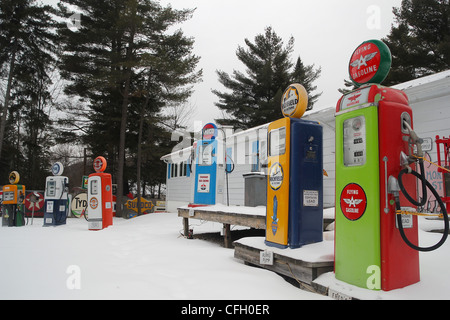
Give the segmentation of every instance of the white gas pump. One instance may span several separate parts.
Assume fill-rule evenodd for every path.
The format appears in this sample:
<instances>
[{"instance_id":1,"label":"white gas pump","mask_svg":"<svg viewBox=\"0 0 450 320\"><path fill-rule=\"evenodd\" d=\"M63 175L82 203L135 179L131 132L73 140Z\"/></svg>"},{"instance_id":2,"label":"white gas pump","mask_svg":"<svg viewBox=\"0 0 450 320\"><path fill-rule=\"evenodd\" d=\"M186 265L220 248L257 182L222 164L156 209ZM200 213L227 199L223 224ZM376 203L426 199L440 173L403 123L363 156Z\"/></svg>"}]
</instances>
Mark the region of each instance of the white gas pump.
<instances>
[{"instance_id":1,"label":"white gas pump","mask_svg":"<svg viewBox=\"0 0 450 320\"><path fill-rule=\"evenodd\" d=\"M44 221L43 226L54 226L66 224L66 220L69 207L68 189L69 181L68 177L62 175L64 168L60 162L56 162L52 167L53 176L46 177L45 195L44 196L45 200Z\"/></svg>"}]
</instances>

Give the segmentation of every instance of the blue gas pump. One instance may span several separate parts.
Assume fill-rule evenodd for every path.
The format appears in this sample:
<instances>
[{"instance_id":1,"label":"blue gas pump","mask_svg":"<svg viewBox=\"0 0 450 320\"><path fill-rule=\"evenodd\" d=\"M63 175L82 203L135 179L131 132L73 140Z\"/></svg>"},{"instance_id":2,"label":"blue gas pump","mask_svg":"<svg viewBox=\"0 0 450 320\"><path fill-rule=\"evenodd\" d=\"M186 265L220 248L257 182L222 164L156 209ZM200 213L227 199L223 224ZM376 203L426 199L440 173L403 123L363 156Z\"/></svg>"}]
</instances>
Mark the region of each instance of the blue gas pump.
<instances>
[{"instance_id":1,"label":"blue gas pump","mask_svg":"<svg viewBox=\"0 0 450 320\"><path fill-rule=\"evenodd\" d=\"M43 226L56 226L66 224L66 220L69 207L68 190L69 178L62 175L64 168L60 162L56 162L52 167L53 176L46 177L46 182L44 198L45 200L44 221Z\"/></svg>"},{"instance_id":2,"label":"blue gas pump","mask_svg":"<svg viewBox=\"0 0 450 320\"><path fill-rule=\"evenodd\" d=\"M212 205L216 204L217 178L217 160L218 142L216 139L218 131L217 126L211 123L209 123L203 127L202 134L202 140L197 142L196 150L195 175L194 204L197 205Z\"/></svg>"}]
</instances>

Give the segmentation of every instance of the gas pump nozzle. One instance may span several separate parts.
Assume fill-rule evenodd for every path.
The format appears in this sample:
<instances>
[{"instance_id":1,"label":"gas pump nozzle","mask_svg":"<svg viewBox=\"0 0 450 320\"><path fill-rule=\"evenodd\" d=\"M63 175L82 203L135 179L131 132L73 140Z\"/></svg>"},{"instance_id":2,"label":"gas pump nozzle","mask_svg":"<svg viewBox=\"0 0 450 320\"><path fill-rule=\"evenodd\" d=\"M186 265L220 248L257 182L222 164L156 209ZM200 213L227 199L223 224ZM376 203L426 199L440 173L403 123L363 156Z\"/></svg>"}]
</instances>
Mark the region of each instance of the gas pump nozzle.
<instances>
[{"instance_id":1,"label":"gas pump nozzle","mask_svg":"<svg viewBox=\"0 0 450 320\"><path fill-rule=\"evenodd\" d=\"M388 180L388 193L393 194L395 198L397 198L399 197L400 189L401 191L400 186L398 180L394 176L390 176Z\"/></svg>"},{"instance_id":2,"label":"gas pump nozzle","mask_svg":"<svg viewBox=\"0 0 450 320\"><path fill-rule=\"evenodd\" d=\"M416 156L420 158L424 156L424 154L422 148L423 139L420 138L411 127L409 123L408 122L404 120L403 122L405 127L408 129L410 137L409 142L411 146L411 150L413 150L412 144L417 146L417 152ZM410 160L416 161L416 157L412 157L412 155L410 155L410 158L415 158ZM410 151L411 153L413 152L411 151Z\"/></svg>"}]
</instances>

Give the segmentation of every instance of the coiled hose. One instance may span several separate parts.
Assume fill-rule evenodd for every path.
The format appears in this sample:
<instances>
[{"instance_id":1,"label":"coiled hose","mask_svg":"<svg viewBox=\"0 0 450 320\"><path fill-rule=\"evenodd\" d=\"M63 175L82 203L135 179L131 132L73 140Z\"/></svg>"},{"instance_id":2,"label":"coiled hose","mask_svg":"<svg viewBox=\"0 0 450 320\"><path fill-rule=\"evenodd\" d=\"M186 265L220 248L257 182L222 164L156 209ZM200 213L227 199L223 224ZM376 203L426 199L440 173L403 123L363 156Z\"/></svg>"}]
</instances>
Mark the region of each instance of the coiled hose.
<instances>
[{"instance_id":1,"label":"coiled hose","mask_svg":"<svg viewBox=\"0 0 450 320\"><path fill-rule=\"evenodd\" d=\"M409 168L407 168L401 171L398 178L399 185L402 192L410 203L417 206L422 206L426 203L427 199L427 189L429 189L435 197L441 209L443 215L444 223L444 232L442 237L440 241L436 244L430 247L420 247L411 243L407 237L403 228L402 217L399 213L397 216L397 222L402 239L403 239L408 246L415 250L423 252L428 252L433 251L437 249L443 245L447 239L449 230L449 220L445 205L434 187L426 179L424 175L424 168L423 161L419 161L420 169L423 174L419 174L419 173ZM411 174L418 178L421 182L422 186L422 201L418 202L409 195L403 183L402 179L405 174ZM395 195L396 211L401 210L400 200L398 195Z\"/></svg>"}]
</instances>

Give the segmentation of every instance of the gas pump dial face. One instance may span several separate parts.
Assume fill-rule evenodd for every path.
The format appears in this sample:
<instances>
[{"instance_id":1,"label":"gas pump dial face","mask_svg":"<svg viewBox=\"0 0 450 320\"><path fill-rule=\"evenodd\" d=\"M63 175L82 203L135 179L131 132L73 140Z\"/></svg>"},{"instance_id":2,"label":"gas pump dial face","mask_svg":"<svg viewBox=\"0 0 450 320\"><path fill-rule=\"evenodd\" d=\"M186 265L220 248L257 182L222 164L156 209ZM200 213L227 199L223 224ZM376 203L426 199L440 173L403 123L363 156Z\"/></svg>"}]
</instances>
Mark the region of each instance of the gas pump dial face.
<instances>
[{"instance_id":1,"label":"gas pump dial face","mask_svg":"<svg viewBox=\"0 0 450 320\"><path fill-rule=\"evenodd\" d=\"M355 131L359 131L361 129L362 123L361 119L360 118L356 118L353 122L352 126Z\"/></svg>"}]
</instances>

